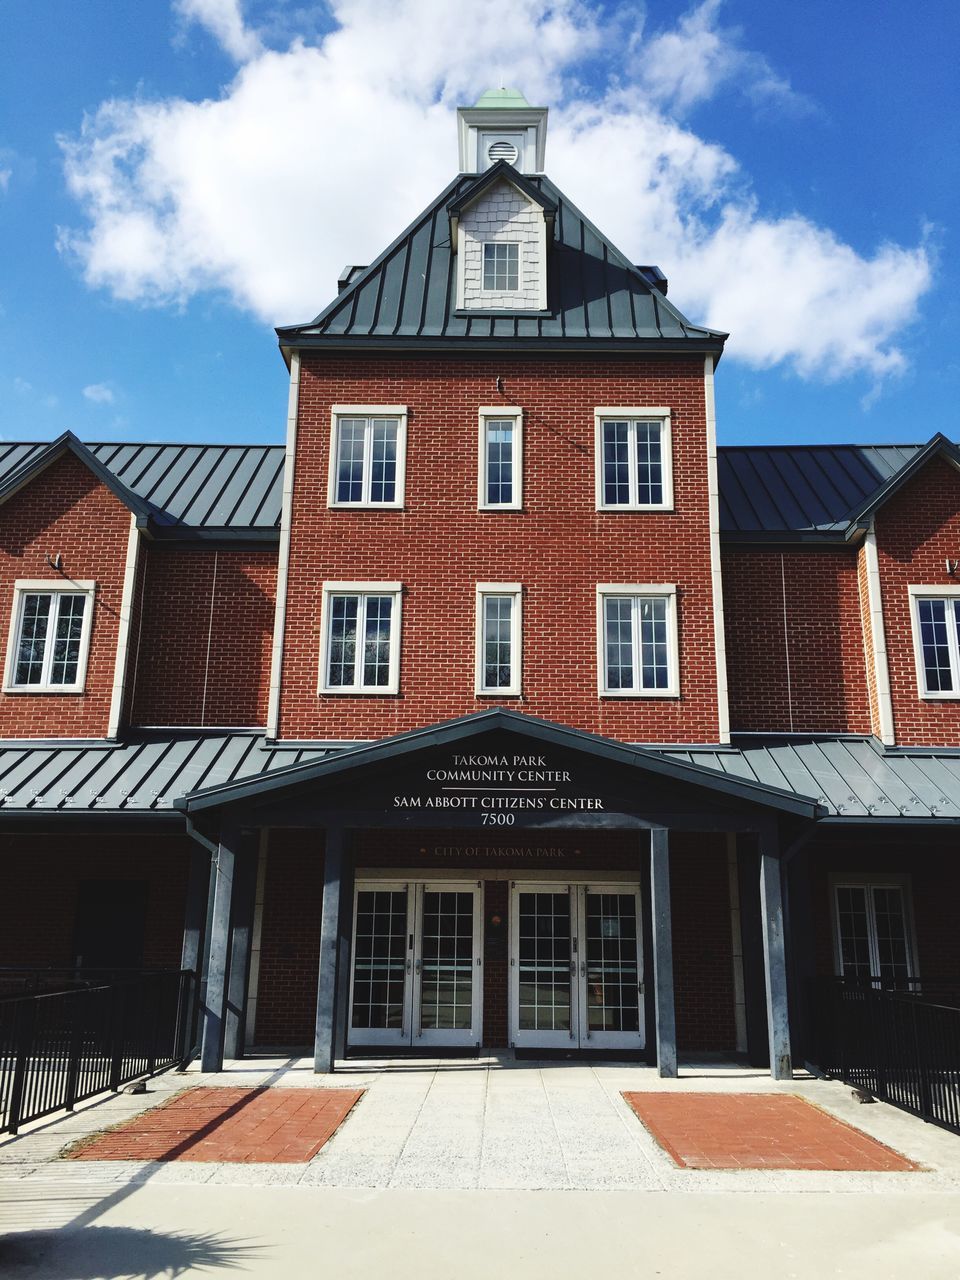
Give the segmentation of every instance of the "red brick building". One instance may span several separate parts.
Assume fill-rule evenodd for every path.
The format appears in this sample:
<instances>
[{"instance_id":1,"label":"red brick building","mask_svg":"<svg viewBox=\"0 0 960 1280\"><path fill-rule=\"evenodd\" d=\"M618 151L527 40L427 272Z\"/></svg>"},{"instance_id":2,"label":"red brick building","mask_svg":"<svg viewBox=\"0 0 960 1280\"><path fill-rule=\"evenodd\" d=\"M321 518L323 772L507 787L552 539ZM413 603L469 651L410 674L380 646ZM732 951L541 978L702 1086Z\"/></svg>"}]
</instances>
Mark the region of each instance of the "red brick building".
<instances>
[{"instance_id":1,"label":"red brick building","mask_svg":"<svg viewBox=\"0 0 960 1280\"><path fill-rule=\"evenodd\" d=\"M285 447L79 443L0 446L0 605L7 613L0 733L0 818L7 891L0 903L0 963L70 967L183 966L203 972L202 1056L208 1068L248 1047L313 1046L319 1069L352 1052L515 1050L633 1055L674 1071L677 1052L743 1053L783 1076L806 1050L809 979L816 974L960 984L954 860L960 805L960 452L941 435L924 445L717 449L713 383L727 335L691 325L675 307L660 269L630 263L543 174L547 113L501 90L459 113L460 175L372 265L345 269L336 299L310 323L278 330L291 382Z\"/></svg>"}]
</instances>

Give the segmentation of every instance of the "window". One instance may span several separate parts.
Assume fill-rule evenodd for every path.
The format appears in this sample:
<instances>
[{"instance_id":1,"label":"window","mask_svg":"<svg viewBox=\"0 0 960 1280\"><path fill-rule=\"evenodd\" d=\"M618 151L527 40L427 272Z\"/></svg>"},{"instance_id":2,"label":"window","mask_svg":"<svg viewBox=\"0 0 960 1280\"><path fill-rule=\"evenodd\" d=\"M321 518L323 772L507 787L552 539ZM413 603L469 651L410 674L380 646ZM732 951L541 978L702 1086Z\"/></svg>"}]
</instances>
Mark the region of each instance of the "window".
<instances>
[{"instance_id":1,"label":"window","mask_svg":"<svg viewBox=\"0 0 960 1280\"><path fill-rule=\"evenodd\" d=\"M517 408L494 408L480 409L479 440L479 506L480 510L499 509L520 509L522 502L522 411Z\"/></svg>"},{"instance_id":2,"label":"window","mask_svg":"<svg viewBox=\"0 0 960 1280\"><path fill-rule=\"evenodd\" d=\"M91 582L74 582L64 585L47 582L18 581L15 585L4 687L6 691L72 693L83 692L92 620L92 604L95 584Z\"/></svg>"},{"instance_id":3,"label":"window","mask_svg":"<svg viewBox=\"0 0 960 1280\"><path fill-rule=\"evenodd\" d=\"M401 586L396 583L325 583L323 587L322 612L323 637L320 693L385 694L397 693L399 688L399 635Z\"/></svg>"},{"instance_id":4,"label":"window","mask_svg":"<svg viewBox=\"0 0 960 1280\"><path fill-rule=\"evenodd\" d=\"M908 590L910 596L919 693L923 698L960 698L960 588L928 588L911 586Z\"/></svg>"},{"instance_id":5,"label":"window","mask_svg":"<svg viewBox=\"0 0 960 1280\"><path fill-rule=\"evenodd\" d=\"M521 691L521 609L522 589L519 584L494 584L482 583L477 585L476 694L518 695Z\"/></svg>"},{"instance_id":6,"label":"window","mask_svg":"<svg viewBox=\"0 0 960 1280\"><path fill-rule=\"evenodd\" d=\"M842 877L834 882L835 935L838 971L844 976L892 982L914 976L910 940L906 883L895 879L875 881L862 877Z\"/></svg>"},{"instance_id":7,"label":"window","mask_svg":"<svg viewBox=\"0 0 960 1280\"><path fill-rule=\"evenodd\" d=\"M483 245L483 290L493 292L515 292L519 290L519 269L520 245L516 242L488 242Z\"/></svg>"},{"instance_id":8,"label":"window","mask_svg":"<svg viewBox=\"0 0 960 1280\"><path fill-rule=\"evenodd\" d=\"M333 406L328 495L328 504L332 507L402 507L404 494L405 456L407 410L401 406Z\"/></svg>"},{"instance_id":9,"label":"window","mask_svg":"<svg viewBox=\"0 0 960 1280\"><path fill-rule=\"evenodd\" d=\"M676 588L671 585L649 586L605 585L598 586L598 649L599 691L602 696L679 696L676 602Z\"/></svg>"},{"instance_id":10,"label":"window","mask_svg":"<svg viewBox=\"0 0 960 1280\"><path fill-rule=\"evenodd\" d=\"M673 504L670 411L664 408L640 409L599 408L595 412L596 502L599 510L635 510L670 509Z\"/></svg>"}]
</instances>

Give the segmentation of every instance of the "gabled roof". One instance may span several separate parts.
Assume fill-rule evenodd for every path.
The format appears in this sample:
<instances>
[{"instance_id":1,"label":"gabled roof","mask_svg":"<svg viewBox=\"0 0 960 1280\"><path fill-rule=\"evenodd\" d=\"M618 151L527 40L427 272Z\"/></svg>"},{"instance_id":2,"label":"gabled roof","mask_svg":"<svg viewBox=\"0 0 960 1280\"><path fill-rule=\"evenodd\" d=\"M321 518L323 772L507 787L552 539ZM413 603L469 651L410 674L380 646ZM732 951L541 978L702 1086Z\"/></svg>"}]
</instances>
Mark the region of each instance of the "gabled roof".
<instances>
[{"instance_id":1,"label":"gabled roof","mask_svg":"<svg viewBox=\"0 0 960 1280\"><path fill-rule=\"evenodd\" d=\"M939 431L926 445L919 449L901 470L891 477L868 499L854 508L849 515L850 533L856 528L866 527L879 509L922 470L934 458L942 458L960 470L960 449Z\"/></svg>"},{"instance_id":2,"label":"gabled roof","mask_svg":"<svg viewBox=\"0 0 960 1280\"><path fill-rule=\"evenodd\" d=\"M536 204L551 218L556 214L557 203L545 194L541 186L521 173L506 161L498 160L469 185L461 189L457 195L447 203L447 211L452 219L459 217L461 213L501 180L507 181L531 201Z\"/></svg>"},{"instance_id":3,"label":"gabled roof","mask_svg":"<svg viewBox=\"0 0 960 1280\"><path fill-rule=\"evenodd\" d=\"M692 325L606 237L543 175L525 177L511 170L511 181L522 180L546 202L555 205L554 234L548 254L548 313L488 315L456 310L456 258L452 250L448 208L477 187L478 175L459 175L406 230L332 302L311 322L277 329L282 349L330 346L422 349L513 350L544 348L555 350L708 350L720 354L727 334Z\"/></svg>"},{"instance_id":4,"label":"gabled roof","mask_svg":"<svg viewBox=\"0 0 960 1280\"><path fill-rule=\"evenodd\" d=\"M52 444L0 442L0 500L22 486L69 448L132 510L144 513L155 536L217 536L251 538L276 538L279 531L284 450L282 446L207 445L202 444L82 443L68 432Z\"/></svg>"},{"instance_id":5,"label":"gabled roof","mask_svg":"<svg viewBox=\"0 0 960 1280\"><path fill-rule=\"evenodd\" d=\"M67 454L71 454L81 461L110 492L135 515L138 525L145 526L149 518L151 510L149 504L129 489L72 433L67 431L48 444L39 446L32 454L0 479L0 505L29 484L52 464Z\"/></svg>"},{"instance_id":6,"label":"gabled roof","mask_svg":"<svg viewBox=\"0 0 960 1280\"><path fill-rule=\"evenodd\" d=\"M255 779L238 779L195 790L174 802L174 807L190 814L253 798L259 801L304 785L327 781L342 782L351 773L396 764L398 760L433 748L460 745L496 732L516 735L526 742L565 748L597 759L606 765L619 765L715 792L741 801L808 818L819 817L819 804L786 789L672 759L657 750L626 744L505 708L491 709L358 746L276 770Z\"/></svg>"},{"instance_id":7,"label":"gabled roof","mask_svg":"<svg viewBox=\"0 0 960 1280\"><path fill-rule=\"evenodd\" d=\"M718 451L721 535L728 541L843 541L855 527L857 515L912 466L925 447L915 444L895 445L803 445L722 447Z\"/></svg>"}]
</instances>

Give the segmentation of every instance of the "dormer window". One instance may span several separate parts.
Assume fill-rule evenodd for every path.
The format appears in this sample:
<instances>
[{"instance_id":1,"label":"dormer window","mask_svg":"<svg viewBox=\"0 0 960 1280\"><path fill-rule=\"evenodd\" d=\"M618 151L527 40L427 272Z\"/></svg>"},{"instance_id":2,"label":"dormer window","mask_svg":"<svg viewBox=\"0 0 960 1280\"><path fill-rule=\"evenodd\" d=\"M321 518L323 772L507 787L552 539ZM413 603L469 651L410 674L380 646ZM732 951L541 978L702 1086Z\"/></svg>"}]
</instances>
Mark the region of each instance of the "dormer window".
<instances>
[{"instance_id":1,"label":"dormer window","mask_svg":"<svg viewBox=\"0 0 960 1280\"><path fill-rule=\"evenodd\" d=\"M520 243L494 243L483 244L483 286L484 291L507 292L515 292L519 289L520 269Z\"/></svg>"}]
</instances>

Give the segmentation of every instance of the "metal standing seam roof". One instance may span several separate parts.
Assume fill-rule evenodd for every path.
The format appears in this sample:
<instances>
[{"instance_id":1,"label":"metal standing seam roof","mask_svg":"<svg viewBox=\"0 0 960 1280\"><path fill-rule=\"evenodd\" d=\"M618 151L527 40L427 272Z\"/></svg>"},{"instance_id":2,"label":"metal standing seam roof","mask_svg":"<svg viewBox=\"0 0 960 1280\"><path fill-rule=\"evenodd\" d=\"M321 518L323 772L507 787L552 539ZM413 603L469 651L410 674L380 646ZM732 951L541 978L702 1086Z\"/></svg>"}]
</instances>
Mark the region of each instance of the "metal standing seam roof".
<instances>
[{"instance_id":1,"label":"metal standing seam roof","mask_svg":"<svg viewBox=\"0 0 960 1280\"><path fill-rule=\"evenodd\" d=\"M150 506L152 518L158 526L179 527L186 530L222 529L234 532L279 530L284 456L283 446L140 443L110 442L84 445L90 452L125 488ZM0 443L0 482L12 480L16 471L27 466L47 448L46 442L24 443Z\"/></svg>"},{"instance_id":2,"label":"metal standing seam roof","mask_svg":"<svg viewBox=\"0 0 960 1280\"><path fill-rule=\"evenodd\" d=\"M486 181L487 175L459 175L423 213L312 322L278 328L281 346L327 345L340 339L385 341L468 340L482 350L483 342L609 342L668 341L720 348L727 335L691 324L611 242L544 176L521 175L520 181L539 190L546 200L556 205L554 238L549 251L547 290L549 312L490 314L457 311L455 257L451 244L448 205L469 194L470 188ZM507 175L516 172L504 164Z\"/></svg>"},{"instance_id":3,"label":"metal standing seam roof","mask_svg":"<svg viewBox=\"0 0 960 1280\"><path fill-rule=\"evenodd\" d=\"M881 492L930 445L730 446L718 449L721 535L732 541L801 539L842 541L853 516ZM184 531L223 529L235 533L279 534L284 456L284 446L177 444L95 443L86 446L99 462L133 493L152 506L156 526ZM0 486L48 447L43 442L0 443Z\"/></svg>"},{"instance_id":4,"label":"metal standing seam roof","mask_svg":"<svg viewBox=\"0 0 960 1280\"><path fill-rule=\"evenodd\" d=\"M145 737L116 746L97 744L0 743L0 815L34 814L172 814L174 800L190 792L257 777L288 766L313 762L346 748L332 745L267 746L263 734L247 732ZM685 747L653 748L668 758L790 793L825 806L828 818L858 821L890 821L899 819L960 820L960 755L934 752L885 753L870 738L786 739L752 739L732 748Z\"/></svg>"}]
</instances>

